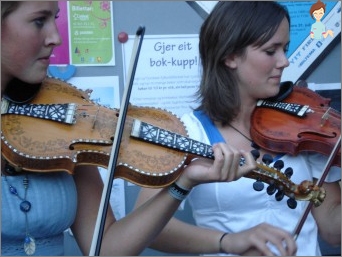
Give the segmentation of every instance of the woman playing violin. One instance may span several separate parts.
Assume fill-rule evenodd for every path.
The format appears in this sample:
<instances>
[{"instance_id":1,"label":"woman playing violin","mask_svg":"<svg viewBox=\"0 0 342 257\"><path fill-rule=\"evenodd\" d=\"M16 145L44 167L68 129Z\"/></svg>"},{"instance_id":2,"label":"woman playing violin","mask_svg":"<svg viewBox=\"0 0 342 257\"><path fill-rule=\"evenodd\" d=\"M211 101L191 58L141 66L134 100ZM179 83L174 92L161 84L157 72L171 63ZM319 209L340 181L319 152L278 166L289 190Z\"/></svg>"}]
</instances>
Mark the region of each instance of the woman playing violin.
<instances>
[{"instance_id":1,"label":"woman playing violin","mask_svg":"<svg viewBox=\"0 0 342 257\"><path fill-rule=\"evenodd\" d=\"M102 193L103 184L97 168L93 166L77 166L73 175L63 172L23 172L13 176L7 174L11 169L7 161L2 157L2 176L1 255L63 255L63 232L70 227L82 252L87 255L89 252ZM219 143L214 146L215 161L199 159L187 166L185 170L173 185L163 189L152 199L129 215L117 221L110 208L107 214L100 255L137 255L149 244L162 229L175 212L188 191L195 185L206 182L221 181L234 181L256 166L251 154L243 151L239 151L227 144ZM49 59L53 49L61 43L61 38L58 32L55 21L58 17L59 8L57 2L46 1L40 2L27 1L19 2L12 2L1 1L1 97L10 98L8 92L17 82L26 83L27 90L43 81L46 76ZM238 164L241 153L246 159L246 166L240 168ZM183 188L181 194L177 194L179 188ZM249 242L246 242L246 247L250 247Z\"/></svg>"},{"instance_id":2,"label":"woman playing violin","mask_svg":"<svg viewBox=\"0 0 342 257\"><path fill-rule=\"evenodd\" d=\"M202 67L202 77L198 93L200 104L195 111L182 116L191 138L209 144L223 142L248 152L257 147L252 141L250 134L252 114L258 100L278 95L282 72L289 64L286 54L289 43L290 18L287 10L277 3L260 1L222 1L217 4L202 25L199 37L199 49ZM263 255L292 255L296 252L284 252L279 245L282 240L279 230L292 234L306 205L306 201L298 201L296 209L292 209L287 206L286 196L278 201L274 195L267 195L266 188L256 192L252 187L253 182L246 177L230 183L214 183L199 185L193 188L187 199L192 209L194 219L197 226L188 224L173 217L150 247L161 251L192 254L208 254L219 253ZM341 245L341 210L340 167L332 167L323 185L326 192L326 197L322 205L311 210L297 239L297 255L312 256L321 255L317 238L318 234L330 244ZM293 173L291 179L295 184L305 180L312 181L319 178L327 159L326 157L315 153L304 152L294 156L286 154L278 154L259 149L262 157L266 152L273 157L272 167L277 159L282 159L286 167L292 167ZM136 207L140 205L155 194L156 190L142 189ZM255 251L250 251L240 243L248 241L255 242ZM222 237L216 237L217 241L213 242L209 238L220 233ZM177 241L171 240L177 237Z\"/></svg>"}]
</instances>

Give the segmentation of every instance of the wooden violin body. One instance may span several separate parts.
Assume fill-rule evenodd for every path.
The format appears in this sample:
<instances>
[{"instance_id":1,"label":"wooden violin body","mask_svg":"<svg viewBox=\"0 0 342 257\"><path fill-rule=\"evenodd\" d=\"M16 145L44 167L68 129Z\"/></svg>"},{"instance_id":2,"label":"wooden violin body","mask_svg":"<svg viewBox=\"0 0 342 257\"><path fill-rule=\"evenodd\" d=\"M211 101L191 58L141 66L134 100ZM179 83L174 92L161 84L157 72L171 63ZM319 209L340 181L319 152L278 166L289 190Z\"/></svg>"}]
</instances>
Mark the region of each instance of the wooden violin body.
<instances>
[{"instance_id":1,"label":"wooden violin body","mask_svg":"<svg viewBox=\"0 0 342 257\"><path fill-rule=\"evenodd\" d=\"M72 174L76 165L95 165L107 168L109 162L119 110L105 107L91 101L86 91L82 91L71 85L57 79L46 78L41 86L40 93L28 104L16 104L3 99L1 120L2 124L1 139L2 155L16 171L46 172L65 171ZM212 147L189 138L182 122L174 115L166 111L149 107L138 107L130 106L126 118L115 174L115 178L122 178L135 184L146 187L162 187L170 184L177 179L185 165L194 158L199 156L214 159ZM283 190L285 195L293 199L313 201L317 207L324 199L325 193L323 188L314 187L312 182L304 181L298 186L277 169L258 163L256 169L244 176L274 185Z\"/></svg>"},{"instance_id":2,"label":"wooden violin body","mask_svg":"<svg viewBox=\"0 0 342 257\"><path fill-rule=\"evenodd\" d=\"M313 91L305 87L293 86L293 92L282 102L272 103L274 102L261 101L262 107L255 108L252 117L251 136L255 143L262 148L272 152L289 153L295 155L302 151L311 151L320 153L326 155L330 154L341 132L341 122L340 113L329 107L330 100L319 95ZM341 149L333 161L333 165L341 166ZM306 109L299 115L289 114L297 112L296 108L301 108Z\"/></svg>"},{"instance_id":3,"label":"wooden violin body","mask_svg":"<svg viewBox=\"0 0 342 257\"><path fill-rule=\"evenodd\" d=\"M48 77L43 83L39 93L27 107L36 113L53 113L55 120L49 120L42 117L35 118L31 116L19 115L19 110L12 114L2 114L1 118L2 124L2 132L1 139L2 155L18 170L22 169L35 172L64 170L72 174L76 165L94 165L104 167L108 166L119 111L96 104L89 100L88 94L62 81ZM184 163L186 158L185 154L173 149L168 149L130 138L129 134L131 129L133 118L139 118L162 127L168 127L178 133L186 135L185 127L180 125L178 118L168 112L158 110L154 108L139 108L131 106L128 112L124 134L122 139L116 172L116 177L122 177L138 184L162 185L170 183L179 176L180 168ZM20 108L25 110L25 106L20 105L12 108ZM58 105L66 103L67 107ZM49 104L49 107L39 105ZM70 117L65 117L69 111ZM76 106L71 106L72 102Z\"/></svg>"}]
</instances>

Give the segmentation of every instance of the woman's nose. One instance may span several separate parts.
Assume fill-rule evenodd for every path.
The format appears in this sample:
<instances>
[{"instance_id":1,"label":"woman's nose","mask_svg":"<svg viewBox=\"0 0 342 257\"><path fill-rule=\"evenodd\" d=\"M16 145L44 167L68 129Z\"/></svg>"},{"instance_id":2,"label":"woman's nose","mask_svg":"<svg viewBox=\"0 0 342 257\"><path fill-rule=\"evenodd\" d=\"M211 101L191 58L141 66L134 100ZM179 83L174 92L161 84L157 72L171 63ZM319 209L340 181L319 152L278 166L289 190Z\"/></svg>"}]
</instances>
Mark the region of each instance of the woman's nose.
<instances>
[{"instance_id":1,"label":"woman's nose","mask_svg":"<svg viewBox=\"0 0 342 257\"><path fill-rule=\"evenodd\" d=\"M46 45L53 45L57 46L61 45L62 41L60 34L58 30L58 28L56 24L54 24L53 27L48 35L46 39Z\"/></svg>"},{"instance_id":2,"label":"woman's nose","mask_svg":"<svg viewBox=\"0 0 342 257\"><path fill-rule=\"evenodd\" d=\"M279 68L284 68L289 66L289 61L286 55L286 53L283 53L280 58L279 63Z\"/></svg>"}]
</instances>

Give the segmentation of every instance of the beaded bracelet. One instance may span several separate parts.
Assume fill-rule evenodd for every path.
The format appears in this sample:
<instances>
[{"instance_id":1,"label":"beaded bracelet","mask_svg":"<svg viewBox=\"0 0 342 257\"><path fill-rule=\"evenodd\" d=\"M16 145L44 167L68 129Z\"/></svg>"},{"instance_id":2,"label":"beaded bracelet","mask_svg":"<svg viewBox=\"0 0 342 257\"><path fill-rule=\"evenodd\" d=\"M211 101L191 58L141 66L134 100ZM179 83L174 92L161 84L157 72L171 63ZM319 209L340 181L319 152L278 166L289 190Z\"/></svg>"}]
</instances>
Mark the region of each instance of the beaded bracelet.
<instances>
[{"instance_id":1,"label":"beaded bracelet","mask_svg":"<svg viewBox=\"0 0 342 257\"><path fill-rule=\"evenodd\" d=\"M184 200L191 190L184 188L176 184L176 182L173 182L168 189L169 194L176 199L180 200L180 201Z\"/></svg>"},{"instance_id":2,"label":"beaded bracelet","mask_svg":"<svg viewBox=\"0 0 342 257\"><path fill-rule=\"evenodd\" d=\"M219 253L225 253L222 247L222 242L223 238L229 233L223 233L221 237L220 236L219 245Z\"/></svg>"}]
</instances>

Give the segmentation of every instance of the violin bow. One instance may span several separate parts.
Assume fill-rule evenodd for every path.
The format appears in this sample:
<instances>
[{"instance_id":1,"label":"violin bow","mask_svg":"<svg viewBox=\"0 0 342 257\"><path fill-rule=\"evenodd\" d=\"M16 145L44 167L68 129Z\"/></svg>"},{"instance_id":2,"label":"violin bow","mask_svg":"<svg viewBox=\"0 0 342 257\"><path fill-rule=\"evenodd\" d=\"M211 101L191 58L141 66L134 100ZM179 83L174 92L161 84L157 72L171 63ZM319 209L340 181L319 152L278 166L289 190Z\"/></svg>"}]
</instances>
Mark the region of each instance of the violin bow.
<instances>
[{"instance_id":1,"label":"violin bow","mask_svg":"<svg viewBox=\"0 0 342 257\"><path fill-rule=\"evenodd\" d=\"M145 31L145 27L140 26L137 31L132 53L128 75L130 79L127 82L121 104L117 125L110 158L108 167L110 167L110 172L107 173L107 178L104 182L104 186L98 214L89 255L90 256L99 256L103 235L105 222L106 218L106 214L108 210L111 190L113 184L114 176L115 169L117 165L117 161L119 153L120 145L124 128L126 116L129 104L130 95L132 90L136 68L137 67L138 59Z\"/></svg>"},{"instance_id":2,"label":"violin bow","mask_svg":"<svg viewBox=\"0 0 342 257\"><path fill-rule=\"evenodd\" d=\"M340 148L341 144L341 136L340 136L335 145L332 152L329 157L327 162L324 168L324 171L319 179L316 184L317 186L321 187L329 171L329 169L332 163L334 158L338 152ZM300 232L309 213L313 205L313 201L309 201L306 206L304 211L301 216L292 234L295 240L296 240Z\"/></svg>"}]
</instances>

